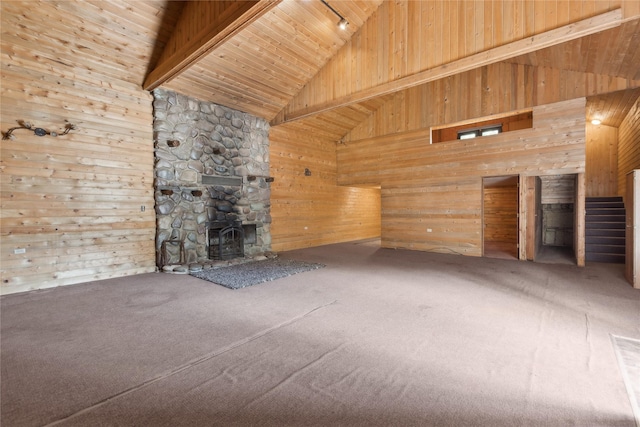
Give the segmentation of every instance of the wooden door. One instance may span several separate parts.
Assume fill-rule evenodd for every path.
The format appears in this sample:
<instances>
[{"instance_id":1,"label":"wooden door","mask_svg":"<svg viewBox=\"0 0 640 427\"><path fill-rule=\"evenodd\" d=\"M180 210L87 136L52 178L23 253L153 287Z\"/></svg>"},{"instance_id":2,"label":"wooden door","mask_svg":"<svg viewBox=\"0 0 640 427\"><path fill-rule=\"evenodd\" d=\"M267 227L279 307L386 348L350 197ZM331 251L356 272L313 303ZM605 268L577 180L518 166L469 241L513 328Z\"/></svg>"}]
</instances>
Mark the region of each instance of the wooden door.
<instances>
[{"instance_id":1,"label":"wooden door","mask_svg":"<svg viewBox=\"0 0 640 427\"><path fill-rule=\"evenodd\" d=\"M640 250L637 249L640 242L640 170L634 170L627 175L626 190L626 195L624 199L626 212L626 249L625 253L626 257L625 261L626 265L625 271L627 280L636 288L640 288L640 276L638 273L640 269Z\"/></svg>"}]
</instances>

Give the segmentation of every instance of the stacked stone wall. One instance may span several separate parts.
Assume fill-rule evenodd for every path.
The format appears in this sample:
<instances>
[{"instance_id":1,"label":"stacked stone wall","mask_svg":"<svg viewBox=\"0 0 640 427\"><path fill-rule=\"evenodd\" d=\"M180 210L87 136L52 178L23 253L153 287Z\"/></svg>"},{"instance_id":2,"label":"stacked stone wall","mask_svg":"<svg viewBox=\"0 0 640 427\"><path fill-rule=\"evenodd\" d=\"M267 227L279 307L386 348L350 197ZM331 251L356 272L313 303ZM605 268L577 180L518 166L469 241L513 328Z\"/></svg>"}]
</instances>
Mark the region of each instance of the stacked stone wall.
<instances>
[{"instance_id":1,"label":"stacked stone wall","mask_svg":"<svg viewBox=\"0 0 640 427\"><path fill-rule=\"evenodd\" d=\"M206 239L208 224L215 221L240 222L244 224L256 224L256 244L245 245L245 254L252 256L270 251L270 190L267 178L269 174L269 124L263 119L208 102L201 101L162 89L153 91L154 99L155 177L155 195L157 222L156 249L160 263L162 241L177 240L184 242L186 261L191 264L207 258L207 244ZM210 180L230 178L221 184L203 185L203 175ZM175 253L180 245L168 245ZM174 253L173 261L179 257Z\"/></svg>"}]
</instances>

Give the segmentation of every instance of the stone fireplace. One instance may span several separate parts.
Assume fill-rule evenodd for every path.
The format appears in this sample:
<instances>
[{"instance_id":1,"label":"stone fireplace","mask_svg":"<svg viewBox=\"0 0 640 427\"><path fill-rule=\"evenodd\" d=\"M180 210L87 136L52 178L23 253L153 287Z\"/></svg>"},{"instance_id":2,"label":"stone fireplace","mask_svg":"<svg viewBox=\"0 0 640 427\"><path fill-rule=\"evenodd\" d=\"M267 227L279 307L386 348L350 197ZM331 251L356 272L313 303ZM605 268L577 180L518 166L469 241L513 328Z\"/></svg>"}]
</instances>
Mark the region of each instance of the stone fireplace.
<instances>
[{"instance_id":1,"label":"stone fireplace","mask_svg":"<svg viewBox=\"0 0 640 427\"><path fill-rule=\"evenodd\" d=\"M211 230L223 224L236 224L242 231L242 255L256 256L270 251L270 195L268 123L263 119L209 102L201 101L162 89L157 89L153 91L154 101L155 177L155 198L157 223L156 250L158 265L179 262L198 263L211 258Z\"/></svg>"}]
</instances>

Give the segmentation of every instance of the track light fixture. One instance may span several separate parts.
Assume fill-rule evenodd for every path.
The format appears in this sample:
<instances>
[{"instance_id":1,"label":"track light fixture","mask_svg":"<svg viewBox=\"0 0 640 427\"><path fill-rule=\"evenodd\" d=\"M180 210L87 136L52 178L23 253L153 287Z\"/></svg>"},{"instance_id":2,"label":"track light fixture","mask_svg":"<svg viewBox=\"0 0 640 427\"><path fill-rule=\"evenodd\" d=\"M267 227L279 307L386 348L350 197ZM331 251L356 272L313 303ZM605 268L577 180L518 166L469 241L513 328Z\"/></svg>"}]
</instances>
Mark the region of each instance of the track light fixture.
<instances>
[{"instance_id":1,"label":"track light fixture","mask_svg":"<svg viewBox=\"0 0 640 427\"><path fill-rule=\"evenodd\" d=\"M349 24L349 22L338 12L330 5L325 0L321 0L322 3L337 16L340 20L338 24L338 27L342 30L346 30Z\"/></svg>"}]
</instances>

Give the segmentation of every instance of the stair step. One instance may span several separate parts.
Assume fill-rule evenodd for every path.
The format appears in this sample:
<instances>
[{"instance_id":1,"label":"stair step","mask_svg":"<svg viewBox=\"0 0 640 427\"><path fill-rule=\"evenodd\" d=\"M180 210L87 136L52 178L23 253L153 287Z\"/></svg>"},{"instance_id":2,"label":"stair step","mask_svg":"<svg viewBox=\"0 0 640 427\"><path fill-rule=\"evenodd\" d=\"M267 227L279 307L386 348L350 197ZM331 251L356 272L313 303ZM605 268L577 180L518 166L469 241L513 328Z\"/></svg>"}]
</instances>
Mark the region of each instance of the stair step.
<instances>
[{"instance_id":1,"label":"stair step","mask_svg":"<svg viewBox=\"0 0 640 427\"><path fill-rule=\"evenodd\" d=\"M624 230L625 228L625 223L623 222L586 222L586 228L587 230L592 229L620 229Z\"/></svg>"},{"instance_id":2,"label":"stair step","mask_svg":"<svg viewBox=\"0 0 640 427\"><path fill-rule=\"evenodd\" d=\"M592 262L615 263L625 263L625 233L626 221L625 208L622 197L616 196L610 197L588 197L585 201L586 208L585 223L586 228L585 233L585 260Z\"/></svg>"},{"instance_id":3,"label":"stair step","mask_svg":"<svg viewBox=\"0 0 640 427\"><path fill-rule=\"evenodd\" d=\"M622 202L623 198L620 196L608 196L606 197L586 197L585 200L587 202Z\"/></svg>"},{"instance_id":4,"label":"stair step","mask_svg":"<svg viewBox=\"0 0 640 427\"><path fill-rule=\"evenodd\" d=\"M618 208L606 206L608 207L604 207L592 208L587 207L586 212L587 216L593 215L597 216L602 215L619 215L624 217L626 213L625 208Z\"/></svg>"},{"instance_id":5,"label":"stair step","mask_svg":"<svg viewBox=\"0 0 640 427\"><path fill-rule=\"evenodd\" d=\"M589 245L586 249L586 253L593 253L614 254L620 254L625 255L625 245L608 245L596 244L594 245Z\"/></svg>"},{"instance_id":6,"label":"stair step","mask_svg":"<svg viewBox=\"0 0 640 427\"><path fill-rule=\"evenodd\" d=\"M599 236L616 237L620 237L625 238L625 229L611 229L587 228L585 231L585 236Z\"/></svg>"},{"instance_id":7,"label":"stair step","mask_svg":"<svg viewBox=\"0 0 640 427\"><path fill-rule=\"evenodd\" d=\"M585 260L588 262L616 263L625 263L625 255L613 254L589 253L585 253Z\"/></svg>"},{"instance_id":8,"label":"stair step","mask_svg":"<svg viewBox=\"0 0 640 427\"><path fill-rule=\"evenodd\" d=\"M611 208L620 209L624 209L625 207L624 203L620 202L612 202L600 203L590 202L585 204L585 208L590 209Z\"/></svg>"},{"instance_id":9,"label":"stair step","mask_svg":"<svg viewBox=\"0 0 640 427\"><path fill-rule=\"evenodd\" d=\"M586 245L614 245L625 246L625 236L609 236L605 235L603 236L585 236L585 241Z\"/></svg>"},{"instance_id":10,"label":"stair step","mask_svg":"<svg viewBox=\"0 0 640 427\"><path fill-rule=\"evenodd\" d=\"M626 218L624 214L614 213L616 214L590 214L586 216L586 222L625 222Z\"/></svg>"}]
</instances>

